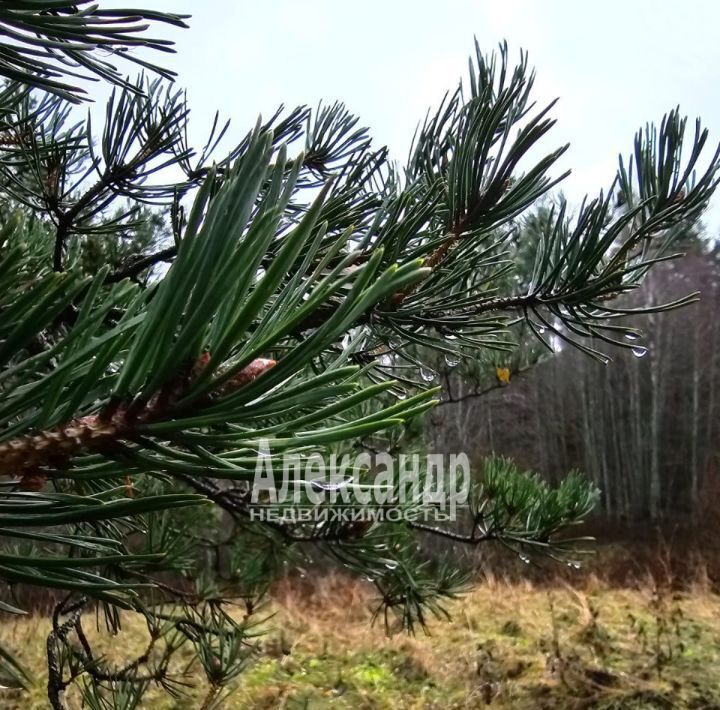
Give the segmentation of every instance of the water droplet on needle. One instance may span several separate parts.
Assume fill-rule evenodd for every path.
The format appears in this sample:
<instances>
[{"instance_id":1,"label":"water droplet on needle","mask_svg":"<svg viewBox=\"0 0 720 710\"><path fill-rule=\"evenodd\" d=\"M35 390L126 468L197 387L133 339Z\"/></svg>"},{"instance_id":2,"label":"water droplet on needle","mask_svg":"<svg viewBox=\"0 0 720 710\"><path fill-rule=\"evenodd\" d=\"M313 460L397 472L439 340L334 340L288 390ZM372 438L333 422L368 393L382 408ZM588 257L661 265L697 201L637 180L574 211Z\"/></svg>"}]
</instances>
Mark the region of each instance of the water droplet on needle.
<instances>
[{"instance_id":1,"label":"water droplet on needle","mask_svg":"<svg viewBox=\"0 0 720 710\"><path fill-rule=\"evenodd\" d=\"M437 377L437 373L429 368L422 367L420 370L420 376L424 381L429 383L434 381Z\"/></svg>"},{"instance_id":2,"label":"water droplet on needle","mask_svg":"<svg viewBox=\"0 0 720 710\"><path fill-rule=\"evenodd\" d=\"M447 353L444 358L447 366L451 368L456 367L460 363L461 359L459 355Z\"/></svg>"}]
</instances>

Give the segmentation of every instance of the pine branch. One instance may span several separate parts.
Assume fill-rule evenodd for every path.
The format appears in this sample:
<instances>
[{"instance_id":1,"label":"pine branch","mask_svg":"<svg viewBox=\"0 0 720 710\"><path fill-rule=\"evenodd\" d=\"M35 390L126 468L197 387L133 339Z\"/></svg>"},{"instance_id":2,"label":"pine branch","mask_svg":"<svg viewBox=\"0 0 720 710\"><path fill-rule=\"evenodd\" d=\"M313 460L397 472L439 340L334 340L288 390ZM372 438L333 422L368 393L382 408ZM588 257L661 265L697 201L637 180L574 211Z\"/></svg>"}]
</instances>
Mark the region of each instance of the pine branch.
<instances>
[{"instance_id":1,"label":"pine branch","mask_svg":"<svg viewBox=\"0 0 720 710\"><path fill-rule=\"evenodd\" d=\"M99 179L86 191L79 197L69 209L63 211L57 197L52 197L49 201L48 207L56 219L56 230L53 254L53 269L58 272L63 270L63 253L68 236L71 234L77 220L83 218L87 218L86 211L93 206L93 212L100 210L96 204L101 197L107 193L113 198L112 189L124 182L129 181L154 153L152 142L147 142L136 153L130 161L116 165L108 166Z\"/></svg>"},{"instance_id":2,"label":"pine branch","mask_svg":"<svg viewBox=\"0 0 720 710\"><path fill-rule=\"evenodd\" d=\"M127 278L133 279L143 272L162 262L167 262L172 260L177 254L177 246L172 246L145 256L140 256L132 260L124 267L109 274L106 280L107 283L115 283Z\"/></svg>"},{"instance_id":3,"label":"pine branch","mask_svg":"<svg viewBox=\"0 0 720 710\"><path fill-rule=\"evenodd\" d=\"M31 3L19 0L7 0L0 9L0 36L5 36L10 41L0 44L0 76L51 92L71 102L78 103L86 99L84 89L65 80L70 77L80 77L75 68L90 72L84 78L98 78L123 86L130 86L112 63L97 57L98 50L110 51L114 58L129 61L168 78L175 76L173 72L134 56L130 50L140 47L165 52L173 52L171 41L143 36L150 23L168 24L184 28L188 27L184 21L189 16L142 10L102 9L86 0L67 2L55 0L36 0Z\"/></svg>"},{"instance_id":4,"label":"pine branch","mask_svg":"<svg viewBox=\"0 0 720 710\"><path fill-rule=\"evenodd\" d=\"M443 538L455 543L475 545L498 539L499 535L490 531L480 534L463 535L450 529L441 528L411 521L409 521L408 526L413 529L438 537Z\"/></svg>"},{"instance_id":5,"label":"pine branch","mask_svg":"<svg viewBox=\"0 0 720 710\"><path fill-rule=\"evenodd\" d=\"M0 443L0 476L21 475L20 486L27 490L37 489L52 472L64 469L73 457L82 452L109 452L124 440L132 440L138 436L146 425L172 417L175 413L175 407L199 372L197 368L187 367L181 375L170 379L164 387L147 401L139 400L129 403L114 401L97 414L80 417L49 431L35 433ZM224 394L231 393L248 384L274 364L272 360L255 360L242 370L220 392Z\"/></svg>"},{"instance_id":6,"label":"pine branch","mask_svg":"<svg viewBox=\"0 0 720 710\"><path fill-rule=\"evenodd\" d=\"M447 394L436 406L438 408L444 406L461 403L470 400L477 399L481 399L486 396L491 392L506 387L508 383L496 379L496 381L482 388L477 387L473 390L460 396L454 396L448 379L444 392ZM533 369L532 364L524 367L516 367L508 368L508 376L516 377L527 373Z\"/></svg>"},{"instance_id":7,"label":"pine branch","mask_svg":"<svg viewBox=\"0 0 720 710\"><path fill-rule=\"evenodd\" d=\"M63 601L57 604L54 609L52 617L52 629L48 635L46 645L48 669L48 679L47 686L48 698L53 710L64 710L65 706L62 700L62 695L68 684L64 680L58 654L58 650L61 644L65 644L76 623L80 618L88 602L84 596L70 604L70 596ZM61 614L68 615L68 619L61 624L59 619Z\"/></svg>"},{"instance_id":8,"label":"pine branch","mask_svg":"<svg viewBox=\"0 0 720 710\"><path fill-rule=\"evenodd\" d=\"M412 532L427 532L464 545L496 540L513 549L563 556L575 541L556 540L556 533L583 518L597 499L595 488L574 473L556 487L502 459L487 460L471 482L468 504L472 532L417 523L304 525L252 521L248 494L261 447L274 464L289 455L356 446L383 431L397 445L402 427L437 404L424 369L448 354L483 363L486 348L508 353L517 346L510 329L521 322L542 342L545 330L597 357L594 342L624 347L637 330L613 320L682 305L690 299L634 310L611 299L638 286L648 270L667 257L674 231L701 214L718 183L720 152L693 183L707 134L698 125L690 151L681 152L685 124L676 111L637 137L633 166L620 165L618 181L626 197L620 214L604 195L582 206L573 220L564 204L539 223L528 250L507 231L559 181L550 175L564 146L518 172L553 126L550 106L535 112L530 94L534 78L524 53L512 68L504 44L498 57L474 56L470 78L422 125L403 173L388 164L386 150L372 147L367 129L340 104L296 110L260 123L211 169L209 157L228 129L217 117L198 157L188 144L185 96L155 83L128 85L93 50L141 47L141 20L173 22L161 13L102 10L50 0L36 0L33 11L7 18L20 3L0 9L0 33L25 39L9 53L0 45L0 70L36 63L32 81L77 100L77 89L61 86L68 60L124 88L109 100L101 142L80 126L67 127L70 112L62 100L43 98L37 106L17 89L1 92L0 167L5 195L40 217L27 226L14 218L0 228L0 476L12 478L2 497L3 535L11 549L0 557L3 581L72 590L84 600L57 606L48 643L49 696L55 708L68 684L87 674L86 698L103 707L135 683L129 703L139 704L146 681L172 688L166 662L178 648L171 642L158 668L143 668L153 647L116 669L103 666L84 632L80 614L90 598L106 604L109 627L117 628L120 608L143 615L153 632L171 626L189 640L215 692L244 669L248 630L225 613L219 547L232 558L249 609L265 592L283 550L316 547L334 563L373 579L381 597L378 610L411 630L463 589L461 575L449 565L432 569L417 558ZM139 204L172 204L173 246L138 237L136 212ZM215 582L186 596L165 573L190 572L208 546L216 548ZM234 529L218 532L217 519L185 512L202 501L228 513ZM146 605L146 587L163 600L188 602L185 611L162 615ZM147 290L127 282L162 261L173 262ZM183 169L184 180L168 185L148 179L171 165ZM179 198L197 187L197 197L186 216ZM496 374L502 382L525 367L511 364ZM84 260L88 243L97 248L97 269ZM194 493L165 493L179 482ZM292 158L295 140L304 143L305 153ZM482 396L500 383L458 398ZM81 650L69 647L73 629Z\"/></svg>"}]
</instances>

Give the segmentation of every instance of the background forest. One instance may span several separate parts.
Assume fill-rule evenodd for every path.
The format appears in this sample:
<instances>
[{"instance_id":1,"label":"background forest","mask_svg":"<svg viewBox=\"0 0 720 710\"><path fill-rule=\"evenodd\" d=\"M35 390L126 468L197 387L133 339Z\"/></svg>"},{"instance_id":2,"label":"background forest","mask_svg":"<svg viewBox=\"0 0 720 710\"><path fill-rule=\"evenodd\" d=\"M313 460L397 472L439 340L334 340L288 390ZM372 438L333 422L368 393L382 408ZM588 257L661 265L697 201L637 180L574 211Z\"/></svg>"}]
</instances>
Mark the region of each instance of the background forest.
<instances>
[{"instance_id":1,"label":"background forest","mask_svg":"<svg viewBox=\"0 0 720 710\"><path fill-rule=\"evenodd\" d=\"M683 309L649 315L644 327L642 344L630 351L614 352L609 366L555 340L556 354L539 349L530 341L509 359L493 354L489 362L453 367L442 361L439 367L446 392L438 408L431 414L425 434L433 448L449 451L460 448L477 459L493 452L510 457L556 482L573 467L587 473L603 492L595 516L648 528L657 520L684 522L707 520L715 510L720 481L720 450L718 439L720 368L720 249L713 237L695 230L681 237L676 246L687 254L683 259L660 265L649 274L640 290L624 298L634 307L675 300L692 291L699 291L699 301ZM544 207L519 226L521 244L538 243L531 236L548 212Z\"/></svg>"}]
</instances>

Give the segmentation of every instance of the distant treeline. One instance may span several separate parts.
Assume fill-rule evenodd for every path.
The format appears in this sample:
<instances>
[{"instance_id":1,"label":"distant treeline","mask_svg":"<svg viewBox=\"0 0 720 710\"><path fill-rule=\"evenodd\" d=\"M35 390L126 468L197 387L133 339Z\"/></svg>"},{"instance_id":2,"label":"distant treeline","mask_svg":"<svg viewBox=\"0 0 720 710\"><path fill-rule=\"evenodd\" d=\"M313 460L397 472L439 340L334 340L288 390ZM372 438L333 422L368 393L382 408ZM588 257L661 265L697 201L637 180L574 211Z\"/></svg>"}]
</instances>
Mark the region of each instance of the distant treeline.
<instances>
[{"instance_id":1,"label":"distant treeline","mask_svg":"<svg viewBox=\"0 0 720 710\"><path fill-rule=\"evenodd\" d=\"M512 457L519 463L555 481L576 467L594 480L603 491L601 512L613 519L687 517L700 518L717 506L720 486L720 249L695 246L685 259L669 262L649 274L642 291L628 297L639 304L667 302L698 290L702 300L688 307L647 317L642 338L633 343L635 349L616 350L603 343L593 344L614 358L607 366L569 347L510 379L510 384L476 397L474 385L454 371L450 377L453 402L445 402L433 413L427 431L430 445L440 450L462 450L477 458L492 452Z\"/></svg>"}]
</instances>

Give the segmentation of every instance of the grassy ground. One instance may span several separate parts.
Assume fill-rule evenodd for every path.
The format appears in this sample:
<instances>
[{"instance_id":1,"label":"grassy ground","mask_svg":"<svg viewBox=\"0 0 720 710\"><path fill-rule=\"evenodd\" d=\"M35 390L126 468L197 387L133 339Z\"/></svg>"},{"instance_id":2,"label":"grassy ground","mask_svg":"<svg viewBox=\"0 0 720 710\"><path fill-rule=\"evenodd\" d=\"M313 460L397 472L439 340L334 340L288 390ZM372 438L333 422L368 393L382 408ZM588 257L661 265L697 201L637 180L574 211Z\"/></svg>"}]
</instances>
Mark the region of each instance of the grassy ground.
<instances>
[{"instance_id":1,"label":"grassy ground","mask_svg":"<svg viewBox=\"0 0 720 710\"><path fill-rule=\"evenodd\" d=\"M612 589L591 580L583 582L583 592L562 583L552 589L494 581L484 583L451 608L452 621L433 623L430 636L386 636L381 626L371 626L372 593L361 583L336 576L311 583L307 580L286 581L275 592L269 633L262 642L262 651L244 674L222 708L476 708L485 706L505 708L720 708L720 597L700 589L683 592L658 592L652 589ZM0 627L0 637L32 668L44 668L44 639L49 625L44 618L10 621ZM198 668L189 668L189 679L199 687L189 690L186 698L174 701L153 689L144 707L162 710L198 709L207 690ZM108 658L120 661L129 654L141 652L146 642L143 626L128 619L122 634L104 646ZM32 693L15 698L0 690L0 708L46 708L42 677ZM71 707L79 707L76 695L67 697Z\"/></svg>"}]
</instances>

